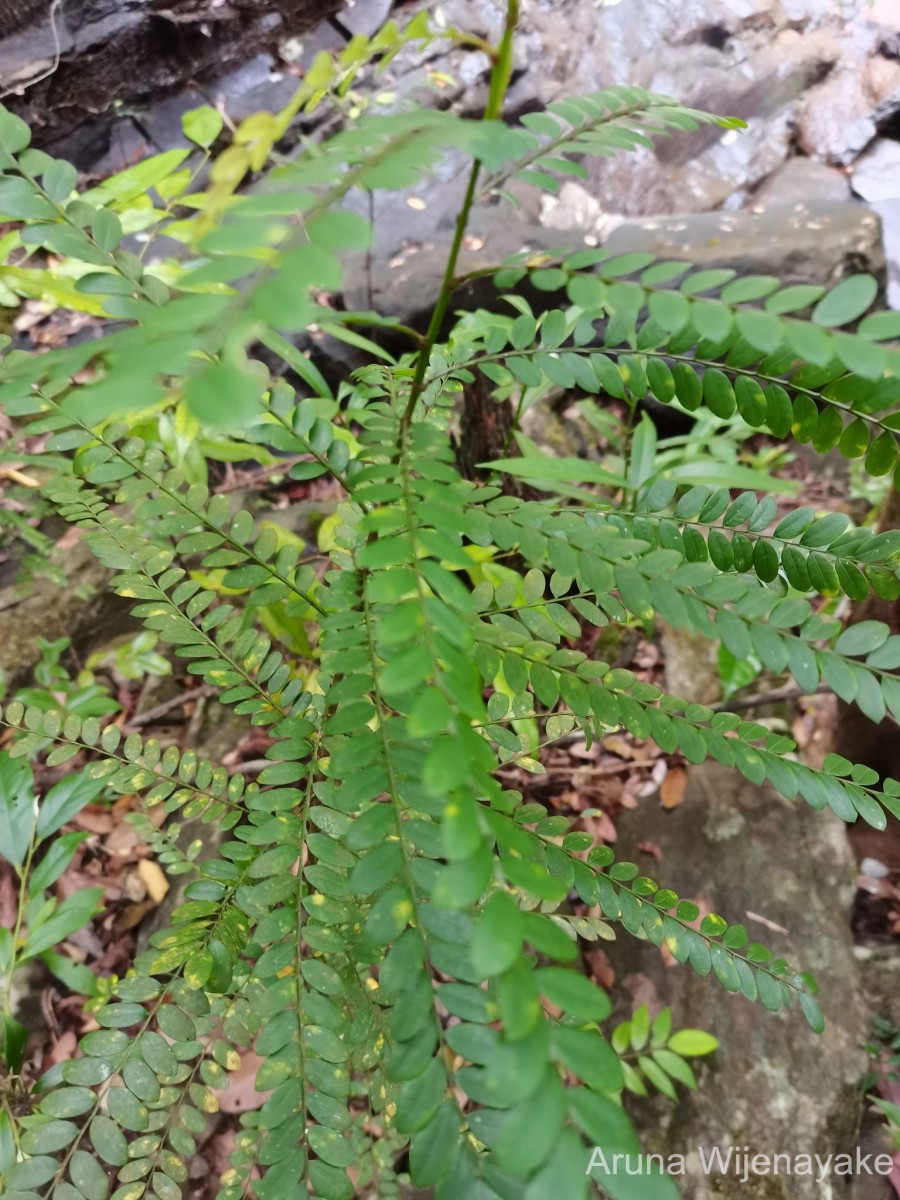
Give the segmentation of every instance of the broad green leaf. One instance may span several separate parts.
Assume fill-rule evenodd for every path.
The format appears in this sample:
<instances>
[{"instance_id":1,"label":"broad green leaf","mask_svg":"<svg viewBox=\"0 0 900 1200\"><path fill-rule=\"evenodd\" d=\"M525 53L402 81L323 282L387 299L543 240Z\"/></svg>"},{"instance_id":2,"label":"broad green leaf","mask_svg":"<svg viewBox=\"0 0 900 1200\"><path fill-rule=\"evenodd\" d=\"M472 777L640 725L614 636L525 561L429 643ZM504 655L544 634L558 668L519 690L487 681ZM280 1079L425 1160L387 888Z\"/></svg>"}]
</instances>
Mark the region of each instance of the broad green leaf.
<instances>
[{"instance_id":1,"label":"broad green leaf","mask_svg":"<svg viewBox=\"0 0 900 1200\"><path fill-rule=\"evenodd\" d=\"M210 365L189 380L185 389L185 396L188 407L202 423L218 427L239 427L247 424L258 415L261 390L258 383L239 367L219 363Z\"/></svg>"},{"instance_id":2,"label":"broad green leaf","mask_svg":"<svg viewBox=\"0 0 900 1200\"><path fill-rule=\"evenodd\" d=\"M471 948L472 964L479 976L487 978L500 974L512 965L519 955L524 934L524 922L521 912L510 898L504 893L498 892L491 897L480 914L476 923Z\"/></svg>"},{"instance_id":3,"label":"broad green leaf","mask_svg":"<svg viewBox=\"0 0 900 1200\"><path fill-rule=\"evenodd\" d=\"M435 1184L450 1173L460 1152L460 1117L455 1104L449 1100L444 1100L434 1117L424 1128L413 1135L410 1145L410 1174L416 1186L425 1187Z\"/></svg>"},{"instance_id":4,"label":"broad green leaf","mask_svg":"<svg viewBox=\"0 0 900 1200\"><path fill-rule=\"evenodd\" d=\"M565 1012L582 1020L604 1020L611 1011L610 1001L604 992L583 975L574 970L556 967L541 967L535 973L535 980L539 991Z\"/></svg>"},{"instance_id":5,"label":"broad green leaf","mask_svg":"<svg viewBox=\"0 0 900 1200\"><path fill-rule=\"evenodd\" d=\"M205 148L211 146L223 129L223 119L218 110L208 106L202 106L185 113L182 119L182 130L186 138L197 145Z\"/></svg>"},{"instance_id":6,"label":"broad green leaf","mask_svg":"<svg viewBox=\"0 0 900 1200\"><path fill-rule=\"evenodd\" d=\"M819 301L813 312L812 319L818 325L833 327L847 324L861 316L869 307L877 296L878 286L876 281L872 276L857 274L848 277L840 282Z\"/></svg>"},{"instance_id":7,"label":"broad green leaf","mask_svg":"<svg viewBox=\"0 0 900 1200\"><path fill-rule=\"evenodd\" d=\"M26 760L13 760L7 752L0 755L0 854L15 866L22 866L25 861L37 816L37 806L33 791L31 770Z\"/></svg>"},{"instance_id":8,"label":"broad green leaf","mask_svg":"<svg viewBox=\"0 0 900 1200\"><path fill-rule=\"evenodd\" d=\"M683 1029L676 1032L669 1040L668 1045L669 1049L678 1054L687 1057L703 1056L712 1053L717 1049L719 1044L718 1039L703 1031L690 1029Z\"/></svg>"},{"instance_id":9,"label":"broad green leaf","mask_svg":"<svg viewBox=\"0 0 900 1200\"><path fill-rule=\"evenodd\" d=\"M93 779L82 773L65 777L48 792L40 803L36 831L39 838L47 838L78 813L87 804L95 800L105 787L105 781L101 779Z\"/></svg>"},{"instance_id":10,"label":"broad green leaf","mask_svg":"<svg viewBox=\"0 0 900 1200\"><path fill-rule=\"evenodd\" d=\"M653 474L657 447L657 437L656 428L645 412L633 435L628 473L628 486L635 491L643 485Z\"/></svg>"},{"instance_id":11,"label":"broad green leaf","mask_svg":"<svg viewBox=\"0 0 900 1200\"><path fill-rule=\"evenodd\" d=\"M498 459L488 463L478 464L483 469L495 469L507 474L540 482L589 483L616 487L622 484L622 479L611 472L588 460L552 458L548 456L539 458Z\"/></svg>"},{"instance_id":12,"label":"broad green leaf","mask_svg":"<svg viewBox=\"0 0 900 1200\"><path fill-rule=\"evenodd\" d=\"M864 620L851 625L841 633L835 644L835 649L838 653L851 656L859 656L867 654L877 649L886 642L890 634L890 628L882 622L874 620Z\"/></svg>"}]
</instances>

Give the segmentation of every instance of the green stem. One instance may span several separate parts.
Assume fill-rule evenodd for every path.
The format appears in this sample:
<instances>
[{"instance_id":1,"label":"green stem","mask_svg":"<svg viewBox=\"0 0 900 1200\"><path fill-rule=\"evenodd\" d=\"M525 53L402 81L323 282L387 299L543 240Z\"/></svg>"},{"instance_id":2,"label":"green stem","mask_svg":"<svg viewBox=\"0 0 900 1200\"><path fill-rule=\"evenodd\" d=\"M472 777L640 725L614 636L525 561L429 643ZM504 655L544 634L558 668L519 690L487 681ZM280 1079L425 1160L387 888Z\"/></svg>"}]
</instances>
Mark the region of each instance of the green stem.
<instances>
[{"instance_id":1,"label":"green stem","mask_svg":"<svg viewBox=\"0 0 900 1200\"><path fill-rule=\"evenodd\" d=\"M453 280L456 264L473 202L478 178L481 168L481 161L476 159L472 165L465 196L456 220L453 240L447 261L438 298L434 307L424 341L418 355L409 397L402 419L404 429L410 425L416 404L421 394L432 350L437 340L453 291Z\"/></svg>"},{"instance_id":2,"label":"green stem","mask_svg":"<svg viewBox=\"0 0 900 1200\"><path fill-rule=\"evenodd\" d=\"M512 442L513 437L518 430L523 414L525 400L528 389L523 386L520 392L516 405L512 421L507 431L502 449L502 457L508 456L509 449Z\"/></svg>"},{"instance_id":3,"label":"green stem","mask_svg":"<svg viewBox=\"0 0 900 1200\"><path fill-rule=\"evenodd\" d=\"M21 870L15 872L18 876L18 897L16 917L12 933L11 953L8 974L3 984L2 1011L7 1017L12 1017L11 997L13 976L19 964L17 960L17 950L22 928L28 897L28 882L36 846L35 837L32 835L24 863Z\"/></svg>"},{"instance_id":4,"label":"green stem","mask_svg":"<svg viewBox=\"0 0 900 1200\"><path fill-rule=\"evenodd\" d=\"M404 429L411 423L416 404L422 392L432 350L438 338L454 289L456 266L475 196L482 165L480 160L474 159L464 198L456 220L453 239L444 272L439 295L434 307L425 337L418 354L408 401L402 419ZM512 72L514 35L519 13L519 0L507 0L507 11L504 32L492 69L489 94L483 118L486 121L498 119L502 113L503 103Z\"/></svg>"},{"instance_id":5,"label":"green stem","mask_svg":"<svg viewBox=\"0 0 900 1200\"><path fill-rule=\"evenodd\" d=\"M484 116L486 120L499 119L502 113L503 102L510 83L513 67L514 36L519 16L519 0L507 0L507 11L504 32L498 51L494 70L491 75L489 96Z\"/></svg>"}]
</instances>

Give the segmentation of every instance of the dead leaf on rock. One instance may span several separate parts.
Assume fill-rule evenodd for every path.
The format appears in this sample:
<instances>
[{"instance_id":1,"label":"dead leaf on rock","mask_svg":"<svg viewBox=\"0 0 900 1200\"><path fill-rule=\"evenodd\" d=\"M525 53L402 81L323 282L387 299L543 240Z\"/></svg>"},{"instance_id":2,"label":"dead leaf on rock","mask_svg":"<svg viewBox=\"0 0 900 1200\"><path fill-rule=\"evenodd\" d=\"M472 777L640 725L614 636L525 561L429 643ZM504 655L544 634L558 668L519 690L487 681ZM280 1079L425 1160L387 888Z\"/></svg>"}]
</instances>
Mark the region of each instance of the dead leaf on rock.
<instances>
[{"instance_id":1,"label":"dead leaf on rock","mask_svg":"<svg viewBox=\"0 0 900 1200\"><path fill-rule=\"evenodd\" d=\"M136 872L144 885L151 900L156 904L160 904L167 894L170 885L164 873L157 863L149 859L143 859L137 864Z\"/></svg>"},{"instance_id":2,"label":"dead leaf on rock","mask_svg":"<svg viewBox=\"0 0 900 1200\"><path fill-rule=\"evenodd\" d=\"M157 906L153 900L145 900L140 902L127 905L116 918L114 925L115 930L118 935L136 927L148 913L154 910Z\"/></svg>"},{"instance_id":3,"label":"dead leaf on rock","mask_svg":"<svg viewBox=\"0 0 900 1200\"><path fill-rule=\"evenodd\" d=\"M648 777L634 791L636 796L641 799L656 794L659 790L669 770L668 764L665 758L660 757L654 764Z\"/></svg>"},{"instance_id":4,"label":"dead leaf on rock","mask_svg":"<svg viewBox=\"0 0 900 1200\"><path fill-rule=\"evenodd\" d=\"M616 973L605 951L597 946L583 952L583 957L591 977L597 985L606 990L611 989L616 979Z\"/></svg>"},{"instance_id":5,"label":"dead leaf on rock","mask_svg":"<svg viewBox=\"0 0 900 1200\"><path fill-rule=\"evenodd\" d=\"M96 805L88 805L79 812L72 822L76 827L98 835L109 835L114 827L114 819L112 814L107 808Z\"/></svg>"},{"instance_id":6,"label":"dead leaf on rock","mask_svg":"<svg viewBox=\"0 0 900 1200\"><path fill-rule=\"evenodd\" d=\"M264 1059L251 1052L244 1052L241 1057L241 1065L237 1070L229 1074L227 1087L217 1093L220 1111L231 1114L240 1113L258 1108L265 1100L267 1094L256 1091L254 1085L257 1072Z\"/></svg>"},{"instance_id":7,"label":"dead leaf on rock","mask_svg":"<svg viewBox=\"0 0 900 1200\"><path fill-rule=\"evenodd\" d=\"M633 791L631 785L633 781L629 780L623 787L619 798L619 802L622 807L626 809L632 810L638 807L637 787Z\"/></svg>"},{"instance_id":8,"label":"dead leaf on rock","mask_svg":"<svg viewBox=\"0 0 900 1200\"><path fill-rule=\"evenodd\" d=\"M602 743L604 749L610 753L627 760L632 760L640 756L634 744L621 735L614 734L603 738Z\"/></svg>"},{"instance_id":9,"label":"dead leaf on rock","mask_svg":"<svg viewBox=\"0 0 900 1200\"><path fill-rule=\"evenodd\" d=\"M111 831L105 841L105 849L108 854L115 857L124 859L135 856L135 853L142 844L139 835L133 826L120 820Z\"/></svg>"},{"instance_id":10,"label":"dead leaf on rock","mask_svg":"<svg viewBox=\"0 0 900 1200\"><path fill-rule=\"evenodd\" d=\"M682 767L674 767L669 769L660 787L660 796L662 807L668 811L679 806L683 801L687 784L687 771Z\"/></svg>"},{"instance_id":11,"label":"dead leaf on rock","mask_svg":"<svg viewBox=\"0 0 900 1200\"><path fill-rule=\"evenodd\" d=\"M67 1030L51 1043L44 1055L41 1066L41 1075L55 1065L69 1060L75 1057L77 1045L77 1034L72 1030Z\"/></svg>"},{"instance_id":12,"label":"dead leaf on rock","mask_svg":"<svg viewBox=\"0 0 900 1200\"><path fill-rule=\"evenodd\" d=\"M656 843L649 841L643 841L638 844L638 850L651 856L657 864L661 863L663 855L659 847Z\"/></svg>"},{"instance_id":13,"label":"dead leaf on rock","mask_svg":"<svg viewBox=\"0 0 900 1200\"><path fill-rule=\"evenodd\" d=\"M590 816L582 816L579 823L583 826L584 830L592 836L596 844L603 843L615 843L617 839L617 831L609 816L604 811L598 811Z\"/></svg>"}]
</instances>

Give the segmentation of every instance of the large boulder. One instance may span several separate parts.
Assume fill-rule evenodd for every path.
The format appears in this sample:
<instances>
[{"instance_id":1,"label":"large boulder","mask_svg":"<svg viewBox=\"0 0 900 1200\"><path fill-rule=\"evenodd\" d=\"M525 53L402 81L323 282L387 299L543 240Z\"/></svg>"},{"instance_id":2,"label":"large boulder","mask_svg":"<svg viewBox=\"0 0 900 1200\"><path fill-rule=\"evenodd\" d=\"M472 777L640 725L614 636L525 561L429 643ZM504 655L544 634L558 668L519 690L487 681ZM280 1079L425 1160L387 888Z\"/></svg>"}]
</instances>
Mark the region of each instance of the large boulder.
<instances>
[{"instance_id":1,"label":"large boulder","mask_svg":"<svg viewBox=\"0 0 900 1200\"><path fill-rule=\"evenodd\" d=\"M831 1174L825 1184L805 1175L752 1176L749 1186L733 1174L705 1173L700 1155L733 1146L753 1154L834 1155L854 1152L861 1106L860 1086L868 1065L862 1048L867 1026L849 931L854 869L844 827L831 813L819 813L745 781L736 773L713 762L691 768L684 803L668 813L650 801L619 819L617 852L703 908L747 925L750 936L817 977L827 1026L820 1038L811 1033L796 1005L776 1015L724 991L714 979L701 979L648 944L624 936L609 952L618 976L616 991L632 1004L647 1003L652 1012L670 1005L676 1026L702 1027L720 1038L721 1047L701 1075L699 1091L684 1094L678 1104L642 1102L635 1108L646 1151L686 1156L687 1177L678 1181L691 1200L752 1197L756 1200L837 1200L850 1196L850 1178ZM660 856L659 865L646 859L648 842Z\"/></svg>"},{"instance_id":2,"label":"large boulder","mask_svg":"<svg viewBox=\"0 0 900 1200\"><path fill-rule=\"evenodd\" d=\"M676 211L704 211L726 204L734 206L789 156L796 118L805 94L845 61L866 61L877 54L876 36L858 36L866 16L853 5L839 6L831 0L638 0L589 4L577 0L523 0L517 66L520 72L510 98L513 107L542 105L567 95L597 91L614 84L631 84L670 94L686 104L744 118L749 126L741 136L708 127L692 137L662 142L642 153L591 163L590 191L605 211L634 217ZM501 0L447 0L450 19L477 24L494 35L503 17Z\"/></svg>"},{"instance_id":3,"label":"large boulder","mask_svg":"<svg viewBox=\"0 0 900 1200\"><path fill-rule=\"evenodd\" d=\"M893 308L900 308L900 141L882 138L876 139L856 163L851 178L852 190L869 203L870 207L881 217L884 231L885 252L888 260L888 303Z\"/></svg>"},{"instance_id":4,"label":"large boulder","mask_svg":"<svg viewBox=\"0 0 900 1200\"><path fill-rule=\"evenodd\" d=\"M38 639L53 640L70 637L82 656L121 633L138 629L136 622L129 616L127 603L106 591L110 573L101 565L81 540L55 551L50 562L28 580L18 578L19 568L14 551L11 561L5 563L0 588L0 675L10 690L26 682L34 665L40 658Z\"/></svg>"},{"instance_id":5,"label":"large boulder","mask_svg":"<svg viewBox=\"0 0 900 1200\"><path fill-rule=\"evenodd\" d=\"M458 275L474 272L521 251L552 252L555 248L605 244L617 253L648 252L663 258L685 259L703 267L728 265L741 273L775 274L788 282L831 284L856 271L871 272L884 283L885 265L879 218L864 205L849 200L813 199L803 203L763 197L750 209L627 219L610 217L582 183L565 182L558 196L541 195L534 189L518 188L519 206L485 204L475 209L460 256ZM348 307L374 310L422 328L437 294L464 184L458 161L442 164L409 195L376 195L373 200L374 242L366 270L350 267L345 298ZM457 293L455 307L468 308L490 300L489 279L476 278Z\"/></svg>"},{"instance_id":6,"label":"large boulder","mask_svg":"<svg viewBox=\"0 0 900 1200\"><path fill-rule=\"evenodd\" d=\"M884 284L885 266L880 220L864 206L857 203L811 198L802 204L762 203L746 210L654 218L624 223L611 232L606 244L620 252L645 251L666 257L687 259L702 267L729 266L741 274L774 274L787 283L833 284L846 275L859 271L872 273Z\"/></svg>"},{"instance_id":7,"label":"large boulder","mask_svg":"<svg viewBox=\"0 0 900 1200\"><path fill-rule=\"evenodd\" d=\"M619 817L617 854L700 908L746 926L750 937L817 978L827 1028L819 1038L811 1033L796 1004L777 1015L723 990L713 978L701 978L647 942L624 936L608 949L623 1015L642 1002L653 1012L671 1007L675 1026L699 1027L720 1038L720 1049L701 1071L699 1091L683 1093L676 1107L659 1099L634 1106L646 1152L685 1156L686 1178L679 1178L684 1196L700 1200L889 1200L884 1178L874 1176L761 1174L743 1180L733 1167L722 1172L708 1167L710 1156L733 1147L743 1155L852 1155L860 1141L867 1011L850 929L856 867L845 825L833 815L781 797L770 787L753 785L737 772L711 760L690 768L683 803L668 811L651 799ZM722 697L712 642L669 629L663 633L667 690L690 701L715 705ZM864 1145L884 1152L876 1130L868 1130Z\"/></svg>"}]
</instances>

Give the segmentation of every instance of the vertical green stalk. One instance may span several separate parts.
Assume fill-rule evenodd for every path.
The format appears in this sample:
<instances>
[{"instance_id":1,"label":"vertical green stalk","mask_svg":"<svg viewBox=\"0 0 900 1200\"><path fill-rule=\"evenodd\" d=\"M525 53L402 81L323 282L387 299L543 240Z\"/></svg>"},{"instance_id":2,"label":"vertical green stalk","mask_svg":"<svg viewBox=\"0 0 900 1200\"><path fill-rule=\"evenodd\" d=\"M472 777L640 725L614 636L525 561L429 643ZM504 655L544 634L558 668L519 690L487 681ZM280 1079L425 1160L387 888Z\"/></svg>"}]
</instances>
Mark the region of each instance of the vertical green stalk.
<instances>
[{"instance_id":1,"label":"vertical green stalk","mask_svg":"<svg viewBox=\"0 0 900 1200\"><path fill-rule=\"evenodd\" d=\"M509 85L513 68L514 37L519 15L519 0L507 0L507 11L504 32L496 54L491 77L489 95L484 115L485 120L497 119L501 117L503 104Z\"/></svg>"},{"instance_id":2,"label":"vertical green stalk","mask_svg":"<svg viewBox=\"0 0 900 1200\"><path fill-rule=\"evenodd\" d=\"M2 995L0 999L0 1025L2 1029L2 1042L7 1067L13 1074L17 1074L23 1063L27 1031L14 1017L12 1009L12 988L14 975L19 965L17 953L29 897L29 879L36 846L35 838L33 833L22 869L14 866L18 884L18 896L16 917L11 934L10 952L7 973L2 985Z\"/></svg>"},{"instance_id":3,"label":"vertical green stalk","mask_svg":"<svg viewBox=\"0 0 900 1200\"><path fill-rule=\"evenodd\" d=\"M403 428L410 424L418 400L423 389L425 375L433 348L437 340L452 294L457 261L476 192L477 183L482 164L477 158L473 162L464 198L456 220L453 239L445 267L441 287L416 364L408 402L402 418ZM504 32L499 47L494 52L488 99L483 117L487 121L501 117L503 104L513 69L514 36L519 14L519 0L508 0Z\"/></svg>"}]
</instances>

